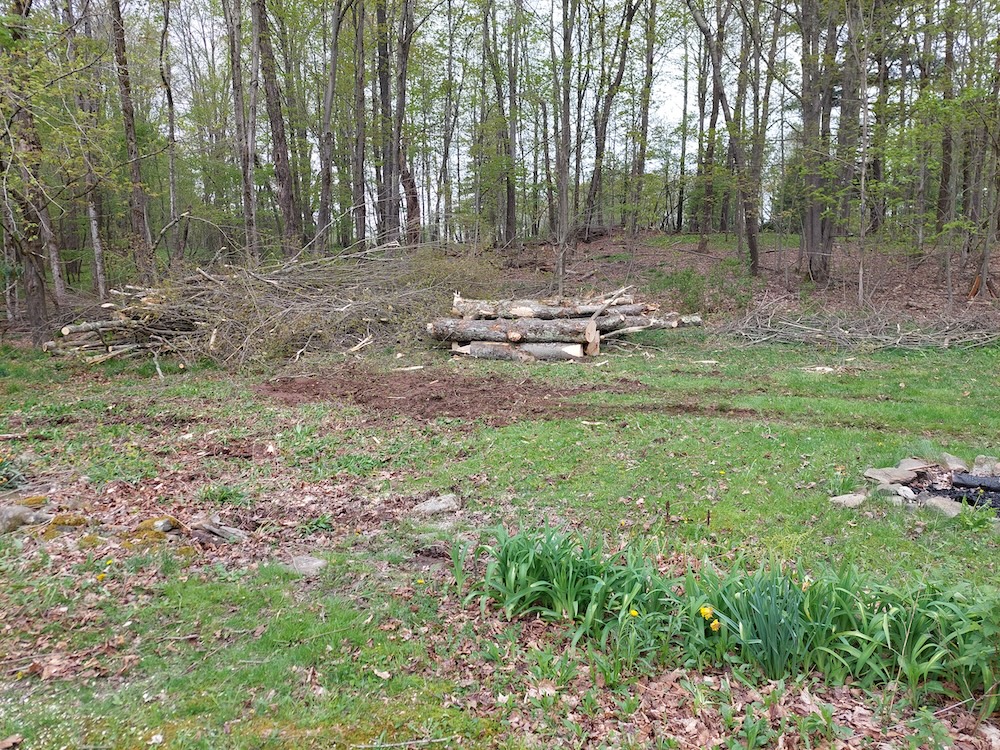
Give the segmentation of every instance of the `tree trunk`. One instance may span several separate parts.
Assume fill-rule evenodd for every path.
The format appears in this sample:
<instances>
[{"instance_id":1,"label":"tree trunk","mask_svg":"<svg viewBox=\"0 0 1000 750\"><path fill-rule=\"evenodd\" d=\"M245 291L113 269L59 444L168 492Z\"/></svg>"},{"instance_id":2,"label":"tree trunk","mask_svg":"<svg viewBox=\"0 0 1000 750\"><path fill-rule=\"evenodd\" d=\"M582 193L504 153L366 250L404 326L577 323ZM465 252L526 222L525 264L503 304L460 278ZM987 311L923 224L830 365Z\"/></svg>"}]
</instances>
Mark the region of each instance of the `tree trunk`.
<instances>
[{"instance_id":1,"label":"tree trunk","mask_svg":"<svg viewBox=\"0 0 1000 750\"><path fill-rule=\"evenodd\" d=\"M628 228L631 235L636 236L638 232L640 209L642 199L648 142L649 124L649 113L654 75L656 32L656 14L657 0L648 0L646 8L645 27L645 61L639 99L639 131L637 135L637 143L631 171L631 195L628 201Z\"/></svg>"},{"instance_id":2,"label":"tree trunk","mask_svg":"<svg viewBox=\"0 0 1000 750\"><path fill-rule=\"evenodd\" d=\"M584 357L584 347L579 344L555 343L514 344L495 342L481 342L475 341L464 345L457 342L452 343L452 352L469 356L475 358L526 363L538 361L572 361Z\"/></svg>"},{"instance_id":3,"label":"tree trunk","mask_svg":"<svg viewBox=\"0 0 1000 750\"><path fill-rule=\"evenodd\" d=\"M942 233L947 222L951 220L953 203L952 190L953 140L950 105L955 95L953 81L955 62L954 48L955 41L954 17L955 13L954 4L950 4L945 16L945 44L942 77L943 90L942 95L945 109L941 145L941 167L936 208L936 231L938 235ZM951 252L946 246L945 252Z\"/></svg>"},{"instance_id":4,"label":"tree trunk","mask_svg":"<svg viewBox=\"0 0 1000 750\"><path fill-rule=\"evenodd\" d=\"M722 78L722 57L721 46L698 8L695 4L695 0L687 0L688 6L705 39L712 63L713 79L721 109L729 132L733 158L738 178L745 181L747 176L747 159L738 124L735 119L727 99ZM758 263L759 253L758 244L759 222L756 203L749 190L744 190L742 194L742 203L745 232L750 258L750 272L755 276L758 272Z\"/></svg>"},{"instance_id":5,"label":"tree trunk","mask_svg":"<svg viewBox=\"0 0 1000 750\"><path fill-rule=\"evenodd\" d=\"M520 343L542 343L551 342L588 343L588 327L593 323L599 333L608 333L624 329L671 329L683 325L700 325L700 319L695 316L681 316L675 313L669 313L659 317L647 316L606 315L593 319L586 318L541 320L529 318L494 320L470 320L449 318L435 320L427 325L427 332L436 340L465 342L476 341L486 341Z\"/></svg>"},{"instance_id":6,"label":"tree trunk","mask_svg":"<svg viewBox=\"0 0 1000 750\"><path fill-rule=\"evenodd\" d=\"M559 118L556 128L556 152L555 156L557 196L556 227L557 257L557 275L558 293L562 296L569 248L570 226L569 184L570 176L569 166L572 141L570 99L570 87L573 64L573 39L580 0L561 0L561 25L562 47L561 56L557 54L555 44L555 33L553 28L550 38L550 49L552 62L553 92L556 108L553 119Z\"/></svg>"},{"instance_id":7,"label":"tree trunk","mask_svg":"<svg viewBox=\"0 0 1000 750\"><path fill-rule=\"evenodd\" d=\"M394 133L390 85L389 56L389 32L386 0L376 0L376 57L378 92L378 105L377 118L380 140L379 147L380 157L378 165L381 173L377 191L379 226L378 240L380 244L398 241L400 224L399 209L398 151Z\"/></svg>"},{"instance_id":8,"label":"tree trunk","mask_svg":"<svg viewBox=\"0 0 1000 750\"><path fill-rule=\"evenodd\" d=\"M137 136L129 68L126 53L124 24L121 12L120 0L110 0L115 59L122 112L123 125L129 163L131 184L130 207L130 217L135 263L141 282L148 285L154 283L157 274L147 210L147 196L142 182L141 165Z\"/></svg>"},{"instance_id":9,"label":"tree trunk","mask_svg":"<svg viewBox=\"0 0 1000 750\"><path fill-rule=\"evenodd\" d=\"M265 104L271 131L272 151L275 173L277 200L282 219L283 229L282 249L285 256L291 256L300 249L302 236L301 217L294 202L294 190L284 118L277 75L276 62L270 31L265 0L251 0L251 8L257 33L257 44L260 56L260 68L264 83ZM334 30L339 31L339 2L333 11L337 17Z\"/></svg>"},{"instance_id":10,"label":"tree trunk","mask_svg":"<svg viewBox=\"0 0 1000 750\"><path fill-rule=\"evenodd\" d=\"M342 0L336 0L332 8L330 51L330 57L323 103L319 144L320 178L319 229L316 243L321 251L326 251L329 247L330 228L332 211L333 161L334 135L332 131L333 108L335 95L338 66L340 27L343 15ZM364 79L362 74L360 86L364 87ZM363 7L364 2L358 2Z\"/></svg>"},{"instance_id":11,"label":"tree trunk","mask_svg":"<svg viewBox=\"0 0 1000 750\"><path fill-rule=\"evenodd\" d=\"M688 133L688 106L689 84L689 62L687 33L685 31L684 40L683 75L683 96L680 128L681 134L678 180L678 192L674 232L681 233L683 229L686 176L686 160Z\"/></svg>"},{"instance_id":12,"label":"tree trunk","mask_svg":"<svg viewBox=\"0 0 1000 750\"><path fill-rule=\"evenodd\" d=\"M176 121L170 62L167 51L170 26L170 0L162 0L163 14L163 24L161 32L159 54L159 71L164 90L167 106L168 141L167 145L168 163L168 201L169 208L168 223L171 227L167 241L168 266L173 267L181 258L179 253L178 232L176 146Z\"/></svg>"},{"instance_id":13,"label":"tree trunk","mask_svg":"<svg viewBox=\"0 0 1000 750\"><path fill-rule=\"evenodd\" d=\"M391 186L390 197L396 207L398 228L398 215L400 200L400 187L404 189L406 204L406 242L412 245L419 244L421 222L419 200L415 182L408 164L403 131L406 109L409 60L415 25L415 0L404 0L400 17L398 45L396 52L396 98L392 132L391 153L395 163L395 174L399 179Z\"/></svg>"},{"instance_id":14,"label":"tree trunk","mask_svg":"<svg viewBox=\"0 0 1000 750\"><path fill-rule=\"evenodd\" d=\"M0 199L5 234L10 236L15 251L16 261L21 268L24 287L25 316L29 327L32 344L40 347L48 337L49 325L45 287L44 250L39 232L38 218L47 210L47 200L40 181L42 147L32 110L28 107L16 106L11 100L11 93L20 87L12 79L13 71L24 71L28 63L19 47L23 37L23 27L19 24L11 24L9 46L0 46L0 97L4 99L5 111L15 112L11 118L10 133L12 150L7 158L0 149L0 174L16 168L23 185L23 191L12 187L4 180L2 184L4 192ZM32 4L23 0L11 0L9 15L28 20ZM15 215L15 207L20 211L20 217Z\"/></svg>"},{"instance_id":15,"label":"tree trunk","mask_svg":"<svg viewBox=\"0 0 1000 750\"><path fill-rule=\"evenodd\" d=\"M236 143L241 173L242 199L245 226L246 256L251 261L260 260L260 238L257 225L257 207L254 175L255 161L255 146L246 105L243 78L242 47L242 13L241 0L221 0L227 31L230 66L230 78L233 94Z\"/></svg>"},{"instance_id":16,"label":"tree trunk","mask_svg":"<svg viewBox=\"0 0 1000 750\"><path fill-rule=\"evenodd\" d=\"M456 294L453 303L452 314L460 316L466 319L519 318L551 319L590 316L598 312L609 315L618 315L637 316L653 312L657 309L656 305L634 302L633 296L618 296L612 300L548 299L494 300L465 299Z\"/></svg>"},{"instance_id":17,"label":"tree trunk","mask_svg":"<svg viewBox=\"0 0 1000 750\"><path fill-rule=\"evenodd\" d=\"M607 135L614 100L620 89L628 59L632 23L639 6L638 2L626 0L622 13L622 17L616 32L615 44L608 66L614 69L614 74L610 81L604 82L607 86L594 112L594 166L585 205L585 231L588 242L596 213L597 201L600 192L607 141Z\"/></svg>"},{"instance_id":18,"label":"tree trunk","mask_svg":"<svg viewBox=\"0 0 1000 750\"><path fill-rule=\"evenodd\" d=\"M367 221L366 214L365 177L366 126L365 109L365 52L364 41L365 7L363 2L356 2L351 5L355 31L354 50L355 79L354 94L354 136L352 156L352 212L354 223L354 242L362 246L365 242Z\"/></svg>"}]
</instances>

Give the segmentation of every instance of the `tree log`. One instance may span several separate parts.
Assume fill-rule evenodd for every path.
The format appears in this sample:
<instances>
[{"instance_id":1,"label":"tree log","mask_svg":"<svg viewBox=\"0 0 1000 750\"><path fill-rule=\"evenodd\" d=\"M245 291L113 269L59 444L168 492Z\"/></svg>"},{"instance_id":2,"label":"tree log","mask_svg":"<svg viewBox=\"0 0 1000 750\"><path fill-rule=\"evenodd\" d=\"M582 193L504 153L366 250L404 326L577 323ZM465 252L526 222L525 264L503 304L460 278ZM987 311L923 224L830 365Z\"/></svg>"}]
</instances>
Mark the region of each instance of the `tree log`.
<instances>
[{"instance_id":1,"label":"tree log","mask_svg":"<svg viewBox=\"0 0 1000 750\"><path fill-rule=\"evenodd\" d=\"M468 319L525 318L552 319L590 316L607 305L606 314L643 315L658 309L656 305L636 303L631 295L618 295L609 300L551 299L527 299L502 301L488 300L464 299L457 293L454 298L452 314Z\"/></svg>"},{"instance_id":2,"label":"tree log","mask_svg":"<svg viewBox=\"0 0 1000 750\"><path fill-rule=\"evenodd\" d=\"M1000 492L1000 477L989 477L956 472L952 477L952 481L953 487L959 488L980 489L995 492Z\"/></svg>"},{"instance_id":3,"label":"tree log","mask_svg":"<svg viewBox=\"0 0 1000 750\"><path fill-rule=\"evenodd\" d=\"M682 317L676 313L669 313L661 317L643 316L605 315L594 320L584 319L566 319L544 320L528 318L508 320L464 320L448 318L435 320L427 325L427 331L435 340L469 342L475 341L521 343L545 343L558 342L587 344L588 340L586 334L588 325L594 324L598 332L605 333L624 328L647 329L664 329L675 328L681 324Z\"/></svg>"},{"instance_id":4,"label":"tree log","mask_svg":"<svg viewBox=\"0 0 1000 750\"><path fill-rule=\"evenodd\" d=\"M62 336L68 336L72 334L98 331L105 330L124 330L135 326L129 321L123 320L103 320L99 321L86 322L79 324L64 326L61 330Z\"/></svg>"},{"instance_id":5,"label":"tree log","mask_svg":"<svg viewBox=\"0 0 1000 750\"><path fill-rule=\"evenodd\" d=\"M524 344L520 345L496 342L474 341L464 345L456 342L452 344L452 352L478 358L522 362L531 362L539 360L552 361L570 361L581 359L584 355L583 347L579 344L549 343Z\"/></svg>"}]
</instances>

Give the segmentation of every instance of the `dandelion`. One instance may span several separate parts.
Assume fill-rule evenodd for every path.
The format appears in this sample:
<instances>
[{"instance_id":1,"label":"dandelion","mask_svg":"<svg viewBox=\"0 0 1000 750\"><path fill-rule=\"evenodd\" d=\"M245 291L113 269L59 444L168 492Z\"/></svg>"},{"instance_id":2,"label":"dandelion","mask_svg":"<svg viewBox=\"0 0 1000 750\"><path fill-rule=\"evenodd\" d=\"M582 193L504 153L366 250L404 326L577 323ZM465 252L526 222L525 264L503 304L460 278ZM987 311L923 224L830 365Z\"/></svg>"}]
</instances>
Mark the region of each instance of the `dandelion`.
<instances>
[{"instance_id":1,"label":"dandelion","mask_svg":"<svg viewBox=\"0 0 1000 750\"><path fill-rule=\"evenodd\" d=\"M714 613L714 611L711 605L702 605L699 611L702 617L706 620L712 620Z\"/></svg>"},{"instance_id":2,"label":"dandelion","mask_svg":"<svg viewBox=\"0 0 1000 750\"><path fill-rule=\"evenodd\" d=\"M107 559L105 563L106 566L109 566L113 564L113 559Z\"/></svg>"},{"instance_id":3,"label":"dandelion","mask_svg":"<svg viewBox=\"0 0 1000 750\"><path fill-rule=\"evenodd\" d=\"M718 632L721 628L721 624L718 619L714 619L710 625L710 629L714 632Z\"/></svg>"},{"instance_id":4,"label":"dandelion","mask_svg":"<svg viewBox=\"0 0 1000 750\"><path fill-rule=\"evenodd\" d=\"M634 608L629 611L630 616L635 617L637 617L640 613Z\"/></svg>"},{"instance_id":5,"label":"dandelion","mask_svg":"<svg viewBox=\"0 0 1000 750\"><path fill-rule=\"evenodd\" d=\"M420 578L418 578L416 582L418 584L423 584L425 583L424 579Z\"/></svg>"},{"instance_id":6,"label":"dandelion","mask_svg":"<svg viewBox=\"0 0 1000 750\"><path fill-rule=\"evenodd\" d=\"M97 582L102 582L106 577L106 573L99 573L96 577Z\"/></svg>"}]
</instances>

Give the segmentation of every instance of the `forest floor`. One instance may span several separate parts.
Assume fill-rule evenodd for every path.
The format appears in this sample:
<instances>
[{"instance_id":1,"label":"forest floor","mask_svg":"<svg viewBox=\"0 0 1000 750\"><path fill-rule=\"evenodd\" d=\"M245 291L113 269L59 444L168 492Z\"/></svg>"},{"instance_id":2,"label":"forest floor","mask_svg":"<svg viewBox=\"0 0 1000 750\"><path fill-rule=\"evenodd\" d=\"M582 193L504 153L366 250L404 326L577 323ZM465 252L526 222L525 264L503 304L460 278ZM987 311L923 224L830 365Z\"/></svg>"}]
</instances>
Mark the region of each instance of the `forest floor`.
<instances>
[{"instance_id":1,"label":"forest floor","mask_svg":"<svg viewBox=\"0 0 1000 750\"><path fill-rule=\"evenodd\" d=\"M830 279L822 285L808 281L799 252L797 236L781 237L772 233L761 234L760 275L752 279L745 271L745 254L734 235L713 235L706 252L699 252L697 235L665 235L656 233L634 239L618 234L579 244L569 263L569 288L613 288L625 282L652 289L664 303L691 312L738 315L754 304L779 302L781 309L807 314L818 310L850 316L862 314L909 320L976 319L1000 326L1000 302L990 289L984 287L974 299L969 298L978 274L978 256L972 256L964 265L956 251L946 263L945 254L935 247L919 253L908 247L883 245L862 247L856 238L842 238L831 261ZM554 256L549 246L543 246L519 257L515 265L523 271L538 269L547 274L554 270ZM990 268L995 290L1000 282L1000 261L994 258ZM859 275L863 281L864 304L858 305Z\"/></svg>"},{"instance_id":2,"label":"forest floor","mask_svg":"<svg viewBox=\"0 0 1000 750\"><path fill-rule=\"evenodd\" d=\"M0 351L0 467L20 474L21 486L0 496L0 504L42 495L55 521L0 536L0 746L37 748L718 747L998 748L1000 729L955 704L929 696L825 684L817 675L773 682L740 669L702 670L667 657L655 671L609 672L598 644L571 645L565 626L536 620L513 621L467 597L484 570L473 547L491 526L532 529L553 525L601 535L612 550L640 539L657 546L659 567L679 574L706 559L724 565L795 559L806 568L846 564L900 585L927 577L991 586L1000 577L1000 535L974 512L953 519L873 501L855 511L831 506L827 498L862 485L865 468L946 452L970 459L1000 445L1000 351L993 349L870 352L769 345L743 349L709 331L687 330L644 334L590 364L521 365L460 360L429 346L317 357L262 372L232 374L202 363L161 362L162 379L151 362L110 362L90 369L8 345ZM723 258L682 265L692 248L620 248L612 240L579 252L571 267L582 285L609 288L632 282L667 305L734 311L785 283L774 278L758 289ZM216 543L190 529L205 514L247 535L240 542ZM816 295L851 297L845 289L784 291L804 311L831 306ZM418 506L445 493L458 496L461 510L426 516ZM295 556L316 557L327 565L304 575L289 569ZM164 518L177 527L165 534L148 528ZM544 278L544 257L524 278ZM904 313L907 296L901 292L891 309Z\"/></svg>"}]
</instances>

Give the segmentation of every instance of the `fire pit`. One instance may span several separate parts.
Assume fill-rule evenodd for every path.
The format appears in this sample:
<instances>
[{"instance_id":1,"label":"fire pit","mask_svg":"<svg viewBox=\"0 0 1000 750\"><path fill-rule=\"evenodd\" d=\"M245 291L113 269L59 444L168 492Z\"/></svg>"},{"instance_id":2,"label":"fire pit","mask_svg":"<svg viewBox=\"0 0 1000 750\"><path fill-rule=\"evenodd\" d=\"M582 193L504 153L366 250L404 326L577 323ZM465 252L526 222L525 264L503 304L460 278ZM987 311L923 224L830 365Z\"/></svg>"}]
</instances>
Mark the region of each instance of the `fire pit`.
<instances>
[{"instance_id":1,"label":"fire pit","mask_svg":"<svg viewBox=\"0 0 1000 750\"><path fill-rule=\"evenodd\" d=\"M963 505L993 508L1000 517L1000 459L993 456L977 456L971 468L960 458L944 453L940 459L931 461L914 458L903 459L896 467L870 468L863 475L874 484L876 491L891 498L898 505L929 507L952 517L960 513ZM831 498L831 503L844 507L859 507L868 496L867 490Z\"/></svg>"}]
</instances>

